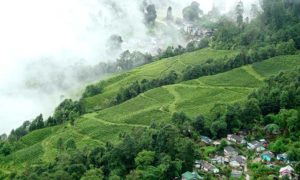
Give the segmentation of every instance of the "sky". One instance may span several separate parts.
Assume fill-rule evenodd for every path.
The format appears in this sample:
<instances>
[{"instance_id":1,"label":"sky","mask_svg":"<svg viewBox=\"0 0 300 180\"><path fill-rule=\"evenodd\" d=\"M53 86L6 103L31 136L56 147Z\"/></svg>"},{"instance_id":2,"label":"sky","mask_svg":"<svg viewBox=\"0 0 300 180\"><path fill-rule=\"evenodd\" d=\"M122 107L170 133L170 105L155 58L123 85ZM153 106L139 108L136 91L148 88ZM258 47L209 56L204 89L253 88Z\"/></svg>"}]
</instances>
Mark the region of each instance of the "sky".
<instances>
[{"instance_id":1,"label":"sky","mask_svg":"<svg viewBox=\"0 0 300 180\"><path fill-rule=\"evenodd\" d=\"M143 23L143 16L140 10L140 0L129 0L123 1L115 0L5 0L0 0L0 133L9 133L11 129L18 127L26 120L30 120L42 112L46 116L50 115L61 100L67 97L78 98L78 92L87 82L81 82L74 78L74 69L78 69L82 66L91 66L101 62L108 62L116 59L116 54L108 53L106 45L107 39L114 34L122 35L124 40L123 49L138 50L146 52L152 52L154 46L166 47L171 44L180 44L182 41L175 32L168 37L150 37L147 33L147 29ZM148 0L157 5L159 14L164 15L168 6L172 5L175 16L181 16L181 10L192 2L192 0ZM214 3L225 11L234 6L237 0L197 0L204 12L208 12ZM244 3L249 4L256 0L249 0Z\"/></svg>"}]
</instances>

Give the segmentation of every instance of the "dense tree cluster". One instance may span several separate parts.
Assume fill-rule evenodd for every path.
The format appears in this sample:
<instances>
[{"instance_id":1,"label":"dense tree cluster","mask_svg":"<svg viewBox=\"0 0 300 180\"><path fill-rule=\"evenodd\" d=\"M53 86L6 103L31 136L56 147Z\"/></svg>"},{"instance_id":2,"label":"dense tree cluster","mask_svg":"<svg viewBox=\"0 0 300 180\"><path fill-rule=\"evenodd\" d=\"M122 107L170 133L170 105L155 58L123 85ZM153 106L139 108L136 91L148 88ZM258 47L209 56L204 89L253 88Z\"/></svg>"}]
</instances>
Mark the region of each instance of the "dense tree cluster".
<instances>
[{"instance_id":1,"label":"dense tree cluster","mask_svg":"<svg viewBox=\"0 0 300 180\"><path fill-rule=\"evenodd\" d=\"M85 90L82 96L84 98L95 96L95 95L100 94L103 92L103 88L102 88L101 84L97 84L93 85L88 85Z\"/></svg>"},{"instance_id":2,"label":"dense tree cluster","mask_svg":"<svg viewBox=\"0 0 300 180\"><path fill-rule=\"evenodd\" d=\"M195 157L199 156L199 153L195 151L196 144L191 139L184 137L174 125L170 124L153 124L150 128L134 130L131 134L123 134L121 141L118 145L113 145L108 143L104 146L100 146L92 149L80 150L76 148L75 142L71 139L65 143L60 139L58 142L59 154L54 162L50 164L29 167L25 173L19 176L12 175L14 179L56 179L102 179L106 178L115 179L120 179L126 177L126 179L172 179L176 177L180 177L181 172L192 169Z\"/></svg>"},{"instance_id":3,"label":"dense tree cluster","mask_svg":"<svg viewBox=\"0 0 300 180\"><path fill-rule=\"evenodd\" d=\"M146 23L148 25L154 25L155 23L156 17L157 19L157 14L156 9L154 4L149 4L151 5L147 5L144 11L145 24Z\"/></svg>"},{"instance_id":4,"label":"dense tree cluster","mask_svg":"<svg viewBox=\"0 0 300 180\"><path fill-rule=\"evenodd\" d=\"M191 41L187 44L185 48L180 45L174 48L175 47L171 46L167 47L164 51L160 51L156 57L156 59L163 59L176 56L183 54L187 52L190 52L198 50L205 48L209 46L209 40L208 38L204 38L200 40L202 41Z\"/></svg>"},{"instance_id":5,"label":"dense tree cluster","mask_svg":"<svg viewBox=\"0 0 300 180\"><path fill-rule=\"evenodd\" d=\"M272 77L266 81L266 85L261 88L251 95L257 99L258 99L260 107L262 111L262 114L265 115L271 113L275 113L277 114L280 110L281 109L288 109L297 108L300 104L300 78L299 69L296 70L289 73L280 73L278 76Z\"/></svg>"},{"instance_id":6,"label":"dense tree cluster","mask_svg":"<svg viewBox=\"0 0 300 180\"><path fill-rule=\"evenodd\" d=\"M129 70L135 67L143 65L149 63L153 61L153 57L149 54L144 54L138 51L131 52L128 50L126 51L124 51L117 60L116 63L117 67L121 69L119 70Z\"/></svg>"},{"instance_id":7,"label":"dense tree cluster","mask_svg":"<svg viewBox=\"0 0 300 180\"><path fill-rule=\"evenodd\" d=\"M107 44L109 48L110 51L114 51L115 52L116 50L120 50L121 48L121 44L122 46L123 41L122 37L119 35L111 35L107 42Z\"/></svg>"},{"instance_id":8,"label":"dense tree cluster","mask_svg":"<svg viewBox=\"0 0 300 180\"><path fill-rule=\"evenodd\" d=\"M300 18L299 14L300 10L300 3L295 0L274 0L276 1L263 0L261 4L262 12L259 11L257 6L254 5L252 8L252 12L253 16L257 16L250 22L245 22L243 15L244 14L243 5L241 1L237 3L236 10L235 8L237 19L235 23L231 19L224 17L220 18L215 25L215 29L218 29L214 34L211 44L212 47L218 49L236 49L242 47L255 48L267 46L275 45L281 42L286 42L290 40L294 40L296 48L300 49Z\"/></svg>"},{"instance_id":9,"label":"dense tree cluster","mask_svg":"<svg viewBox=\"0 0 300 180\"><path fill-rule=\"evenodd\" d=\"M191 5L183 9L182 13L183 15L184 20L191 22L194 22L199 20L200 19L200 15L204 14L203 13L203 12L200 8L200 6L198 2L195 1L191 3Z\"/></svg>"},{"instance_id":10,"label":"dense tree cluster","mask_svg":"<svg viewBox=\"0 0 300 180\"><path fill-rule=\"evenodd\" d=\"M48 119L47 124L51 126L64 123L64 122L71 121L71 123L74 122L75 118L76 118L84 113L84 109L83 105L81 101L74 101L70 99L66 99L55 109L53 117L54 118Z\"/></svg>"}]
</instances>

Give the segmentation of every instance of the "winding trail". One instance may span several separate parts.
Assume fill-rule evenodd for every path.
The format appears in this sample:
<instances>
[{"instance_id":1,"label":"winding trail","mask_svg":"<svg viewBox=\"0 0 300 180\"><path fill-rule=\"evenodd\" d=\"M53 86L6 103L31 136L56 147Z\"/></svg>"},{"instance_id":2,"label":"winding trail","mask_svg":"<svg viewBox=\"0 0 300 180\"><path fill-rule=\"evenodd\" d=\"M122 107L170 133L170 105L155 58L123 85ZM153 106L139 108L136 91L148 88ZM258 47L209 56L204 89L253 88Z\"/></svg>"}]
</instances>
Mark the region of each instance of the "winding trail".
<instances>
[{"instance_id":1,"label":"winding trail","mask_svg":"<svg viewBox=\"0 0 300 180\"><path fill-rule=\"evenodd\" d=\"M140 93L140 96L145 98L148 99L149 99L156 102L160 103L160 101L158 101L158 100L153 98L146 95L144 94L146 93L142 93L141 95Z\"/></svg>"},{"instance_id":2,"label":"winding trail","mask_svg":"<svg viewBox=\"0 0 300 180\"><path fill-rule=\"evenodd\" d=\"M175 88L177 87L173 85L173 86L166 87L162 87L165 88L172 96L173 94L174 99L173 104L172 102L169 106L169 111L172 112L176 112L176 108L177 104L180 99L180 95L176 90Z\"/></svg>"},{"instance_id":3,"label":"winding trail","mask_svg":"<svg viewBox=\"0 0 300 180\"><path fill-rule=\"evenodd\" d=\"M247 162L244 168L244 171L246 175L246 180L250 180L250 175L249 177L248 171Z\"/></svg>"},{"instance_id":4,"label":"winding trail","mask_svg":"<svg viewBox=\"0 0 300 180\"><path fill-rule=\"evenodd\" d=\"M264 77L260 74L254 69L253 68L251 65L246 65L248 66L243 66L242 69L244 70L249 74L256 78L257 80L262 81L266 78Z\"/></svg>"},{"instance_id":5,"label":"winding trail","mask_svg":"<svg viewBox=\"0 0 300 180\"><path fill-rule=\"evenodd\" d=\"M136 124L120 123L115 123L107 121L104 120L97 117L96 118L97 114L95 113L91 113L83 116L85 118L94 120L102 123L106 125L124 126L131 127L136 127L145 128L149 126Z\"/></svg>"},{"instance_id":6,"label":"winding trail","mask_svg":"<svg viewBox=\"0 0 300 180\"><path fill-rule=\"evenodd\" d=\"M184 65L182 66L188 67L188 65L183 62L179 59L178 60L177 59L178 63Z\"/></svg>"},{"instance_id":7,"label":"winding trail","mask_svg":"<svg viewBox=\"0 0 300 180\"><path fill-rule=\"evenodd\" d=\"M211 85L203 85L203 83L199 85L195 84L177 84L172 86L176 86L179 87L194 88L202 88L217 89L223 89L228 90L229 88L244 89L252 90L256 88L249 87L235 86L221 86L215 85L217 86Z\"/></svg>"}]
</instances>

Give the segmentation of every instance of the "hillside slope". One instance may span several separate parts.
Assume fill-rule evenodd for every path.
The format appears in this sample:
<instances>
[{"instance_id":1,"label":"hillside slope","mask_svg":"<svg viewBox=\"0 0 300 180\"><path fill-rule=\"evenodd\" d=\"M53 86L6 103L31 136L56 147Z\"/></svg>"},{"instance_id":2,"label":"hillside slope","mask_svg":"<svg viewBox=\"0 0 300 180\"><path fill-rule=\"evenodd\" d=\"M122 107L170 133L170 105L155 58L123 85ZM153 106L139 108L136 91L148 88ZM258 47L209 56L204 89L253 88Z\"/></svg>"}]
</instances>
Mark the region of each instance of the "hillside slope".
<instances>
[{"instance_id":1,"label":"hillside slope","mask_svg":"<svg viewBox=\"0 0 300 180\"><path fill-rule=\"evenodd\" d=\"M286 71L291 69L300 64L300 55L274 57L268 60L239 68L223 73L211 76L201 77L201 78L172 85L165 86L150 90L130 100L118 105L98 111L86 114L76 120L75 125L66 124L34 131L25 136L18 142L19 150L4 158L0 158L0 169L12 171L25 167L27 163L34 164L38 164L45 161L50 163L58 152L56 146L59 138L66 140L71 138L75 139L78 148L82 148L86 147L91 148L109 142L117 143L121 133L127 132L134 128L144 128L148 126L153 122L168 121L173 112L184 111L190 116L196 116L199 114L207 114L212 106L217 103L232 103L241 101L246 98L250 92L261 85L264 79L281 71ZM172 69L180 72L184 67L181 63L192 65L197 63L196 58L200 61L212 57L220 57L234 54L233 52L225 51L202 50L150 64L112 78L105 81L105 93L87 99L87 103L90 103L91 107L101 104L105 98L111 97L115 94L117 89L133 81L147 77L154 78Z\"/></svg>"},{"instance_id":2,"label":"hillside slope","mask_svg":"<svg viewBox=\"0 0 300 180\"><path fill-rule=\"evenodd\" d=\"M234 57L239 51L216 50L210 49L204 49L202 50L196 51L173 57L157 61L134 69L128 72L117 75L105 81L101 82L104 92L98 95L91 97L85 99L85 104L90 111L97 109L101 109L107 106L111 99L115 97L118 91L122 87L126 87L131 83L135 81L140 81L144 79L149 79L147 80L158 78L166 75L172 70L179 74L188 66L194 66L202 63L211 58L218 59L229 57Z\"/></svg>"}]
</instances>

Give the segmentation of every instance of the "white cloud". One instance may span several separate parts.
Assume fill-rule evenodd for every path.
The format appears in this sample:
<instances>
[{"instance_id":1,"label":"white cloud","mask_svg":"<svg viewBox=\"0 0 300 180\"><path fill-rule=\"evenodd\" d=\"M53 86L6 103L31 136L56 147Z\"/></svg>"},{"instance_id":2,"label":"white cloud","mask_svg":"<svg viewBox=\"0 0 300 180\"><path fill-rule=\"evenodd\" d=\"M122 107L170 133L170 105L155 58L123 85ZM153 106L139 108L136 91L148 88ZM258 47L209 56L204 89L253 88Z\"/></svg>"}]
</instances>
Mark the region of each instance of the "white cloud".
<instances>
[{"instance_id":1,"label":"white cloud","mask_svg":"<svg viewBox=\"0 0 300 180\"><path fill-rule=\"evenodd\" d=\"M71 95L82 84L72 78L72 71L74 64L92 65L102 61L107 61L115 58L106 53L106 42L110 35L115 34L120 34L125 41L123 49L153 50L153 37L149 36L143 22L143 16L139 8L141 0L87 0L0 0L0 132L8 132L9 130L18 126L24 121L32 118L40 113L49 114L61 99L61 95ZM181 12L182 8L190 4L193 0L149 0L162 8L157 10L164 16L166 12L167 6L172 5L174 12L177 16L181 16ZM41 82L45 81L47 91L39 89L26 89L24 82L29 78L33 77ZM57 88L55 84L51 84L51 78L61 78L61 83L65 84L69 87L73 84L72 89L65 90ZM201 4L201 8L206 12L212 7L212 2L217 0L196 0ZM182 42L179 37L176 42L173 38L164 38L158 45L165 46L171 43L176 44ZM224 1L229 8L235 0ZM117 7L119 14L113 9Z\"/></svg>"}]
</instances>

